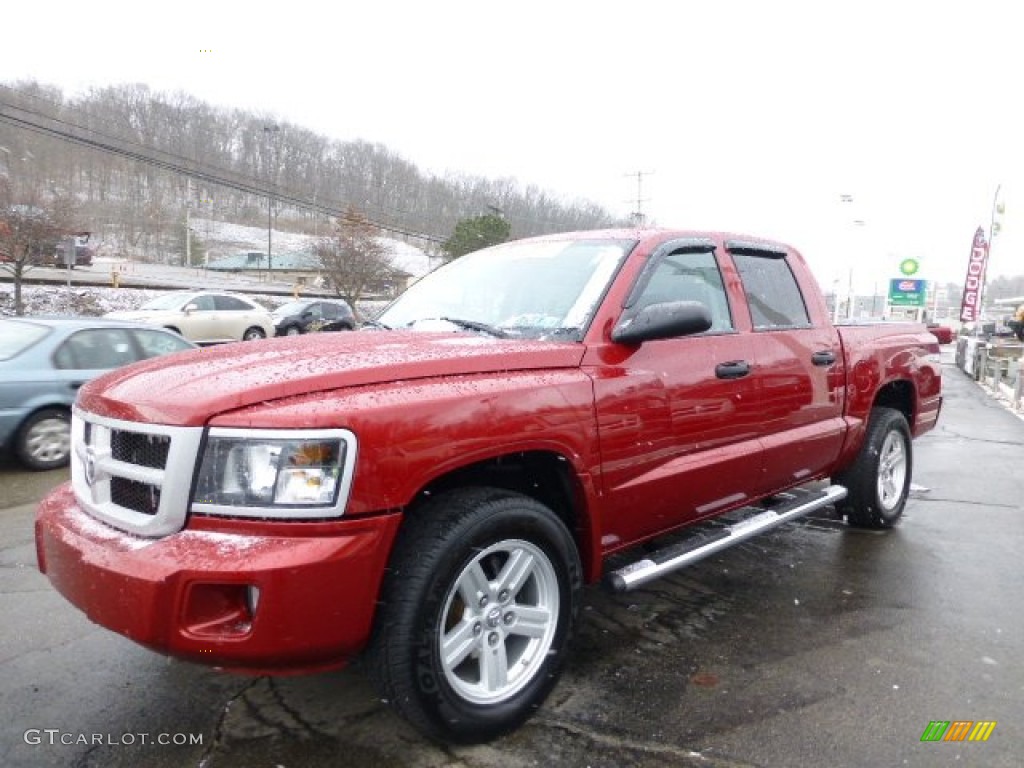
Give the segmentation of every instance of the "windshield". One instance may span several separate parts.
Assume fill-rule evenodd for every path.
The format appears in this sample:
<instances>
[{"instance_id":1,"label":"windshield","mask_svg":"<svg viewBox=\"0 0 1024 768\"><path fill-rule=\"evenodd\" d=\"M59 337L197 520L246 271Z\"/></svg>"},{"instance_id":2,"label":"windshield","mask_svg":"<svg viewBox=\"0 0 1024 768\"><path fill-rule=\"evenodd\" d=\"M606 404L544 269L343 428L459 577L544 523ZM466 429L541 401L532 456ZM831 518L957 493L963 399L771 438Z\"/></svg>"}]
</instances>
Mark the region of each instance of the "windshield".
<instances>
[{"instance_id":1,"label":"windshield","mask_svg":"<svg viewBox=\"0 0 1024 768\"><path fill-rule=\"evenodd\" d=\"M180 309L186 299L191 299L193 295L184 296L180 294L166 294L155 298L141 305L140 309L149 310L173 310Z\"/></svg>"},{"instance_id":2,"label":"windshield","mask_svg":"<svg viewBox=\"0 0 1024 768\"><path fill-rule=\"evenodd\" d=\"M411 287L376 319L391 329L409 327L436 330L446 325L440 321L449 320L452 328L490 328L495 336L580 339L612 277L635 244L634 240L606 240L553 240L507 243L463 256L428 275Z\"/></svg>"}]
</instances>

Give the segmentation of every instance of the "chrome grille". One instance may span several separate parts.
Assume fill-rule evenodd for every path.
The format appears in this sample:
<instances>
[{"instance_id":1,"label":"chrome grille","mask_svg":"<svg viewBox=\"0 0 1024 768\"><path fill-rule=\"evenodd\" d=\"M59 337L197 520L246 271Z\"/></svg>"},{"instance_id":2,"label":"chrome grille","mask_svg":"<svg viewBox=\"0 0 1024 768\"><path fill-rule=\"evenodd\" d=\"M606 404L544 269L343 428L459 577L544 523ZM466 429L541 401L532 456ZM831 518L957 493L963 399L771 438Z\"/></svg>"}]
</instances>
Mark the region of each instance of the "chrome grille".
<instances>
[{"instance_id":1,"label":"chrome grille","mask_svg":"<svg viewBox=\"0 0 1024 768\"><path fill-rule=\"evenodd\" d=\"M72 484L79 504L92 515L119 529L145 536L164 536L181 529L185 522L192 478L203 431L202 427L175 427L111 419L96 416L75 407L72 418L72 455L71 466Z\"/></svg>"}]
</instances>

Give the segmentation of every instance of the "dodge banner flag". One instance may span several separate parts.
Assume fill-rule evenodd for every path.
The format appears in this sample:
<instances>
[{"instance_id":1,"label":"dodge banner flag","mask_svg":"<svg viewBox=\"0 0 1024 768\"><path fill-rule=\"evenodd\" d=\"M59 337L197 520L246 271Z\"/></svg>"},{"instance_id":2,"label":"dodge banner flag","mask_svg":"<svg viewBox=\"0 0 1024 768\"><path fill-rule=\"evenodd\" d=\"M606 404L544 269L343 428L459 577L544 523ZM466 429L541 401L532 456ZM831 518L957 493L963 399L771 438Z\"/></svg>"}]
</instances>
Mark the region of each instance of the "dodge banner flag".
<instances>
[{"instance_id":1,"label":"dodge banner flag","mask_svg":"<svg viewBox=\"0 0 1024 768\"><path fill-rule=\"evenodd\" d=\"M974 236L967 271L960 313L960 320L964 322L977 321L980 315L983 284L988 254L988 248L983 229L979 226Z\"/></svg>"}]
</instances>

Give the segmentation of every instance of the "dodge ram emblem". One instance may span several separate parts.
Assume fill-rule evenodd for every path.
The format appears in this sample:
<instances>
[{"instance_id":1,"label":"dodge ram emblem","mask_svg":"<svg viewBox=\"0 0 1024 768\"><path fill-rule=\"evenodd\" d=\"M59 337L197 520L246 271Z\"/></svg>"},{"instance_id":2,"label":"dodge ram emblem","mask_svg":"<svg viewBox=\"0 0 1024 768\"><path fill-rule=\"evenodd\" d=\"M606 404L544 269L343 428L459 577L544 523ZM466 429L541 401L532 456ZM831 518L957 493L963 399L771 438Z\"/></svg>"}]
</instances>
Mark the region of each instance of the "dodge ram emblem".
<instances>
[{"instance_id":1,"label":"dodge ram emblem","mask_svg":"<svg viewBox=\"0 0 1024 768\"><path fill-rule=\"evenodd\" d=\"M90 445L87 449L84 464L84 478L87 485L91 488L95 482L96 476L96 457L94 448Z\"/></svg>"}]
</instances>

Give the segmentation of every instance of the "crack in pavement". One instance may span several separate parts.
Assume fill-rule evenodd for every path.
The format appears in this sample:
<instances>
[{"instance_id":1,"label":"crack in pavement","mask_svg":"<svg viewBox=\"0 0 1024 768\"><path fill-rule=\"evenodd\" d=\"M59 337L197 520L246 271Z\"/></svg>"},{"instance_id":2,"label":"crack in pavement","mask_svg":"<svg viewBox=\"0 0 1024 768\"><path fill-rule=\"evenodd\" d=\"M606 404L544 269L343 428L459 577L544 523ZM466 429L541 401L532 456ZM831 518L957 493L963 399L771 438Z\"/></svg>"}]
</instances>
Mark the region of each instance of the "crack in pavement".
<instances>
[{"instance_id":1,"label":"crack in pavement","mask_svg":"<svg viewBox=\"0 0 1024 768\"><path fill-rule=\"evenodd\" d=\"M299 712L285 701L284 695L280 690L274 678L268 678L268 683L270 692L274 700L283 711L295 721L308 735L313 736L317 735L326 736L330 735L319 730L303 718ZM292 730L286 726L286 730Z\"/></svg>"},{"instance_id":2,"label":"crack in pavement","mask_svg":"<svg viewBox=\"0 0 1024 768\"><path fill-rule=\"evenodd\" d=\"M546 715L540 715L530 722L527 727L540 726L563 731L607 748L627 750L636 753L687 761L691 765L708 765L717 768L755 768L754 764L717 757L710 758L696 750L658 743L647 742L613 736L605 732L598 732L571 722Z\"/></svg>"},{"instance_id":3,"label":"crack in pavement","mask_svg":"<svg viewBox=\"0 0 1024 768\"><path fill-rule=\"evenodd\" d=\"M234 703L245 696L250 690L262 681L265 677L257 677L245 685L225 703L214 727L210 746L203 753L200 757L198 768L205 768L221 746L224 739L224 728L226 720Z\"/></svg>"},{"instance_id":4,"label":"crack in pavement","mask_svg":"<svg viewBox=\"0 0 1024 768\"><path fill-rule=\"evenodd\" d=\"M973 442L995 445L1015 447L1024 447L1024 441L1016 440L1004 440L990 439L960 432L944 427L939 430L940 434L936 435L932 438L932 442L939 442L940 437L947 437Z\"/></svg>"},{"instance_id":5,"label":"crack in pavement","mask_svg":"<svg viewBox=\"0 0 1024 768\"><path fill-rule=\"evenodd\" d=\"M1021 509L1018 505L999 503L987 501L969 500L956 498L940 497L930 495L913 495L914 502L929 502L933 503L937 502L958 504L966 506L984 508L992 508L1014 510Z\"/></svg>"}]
</instances>

